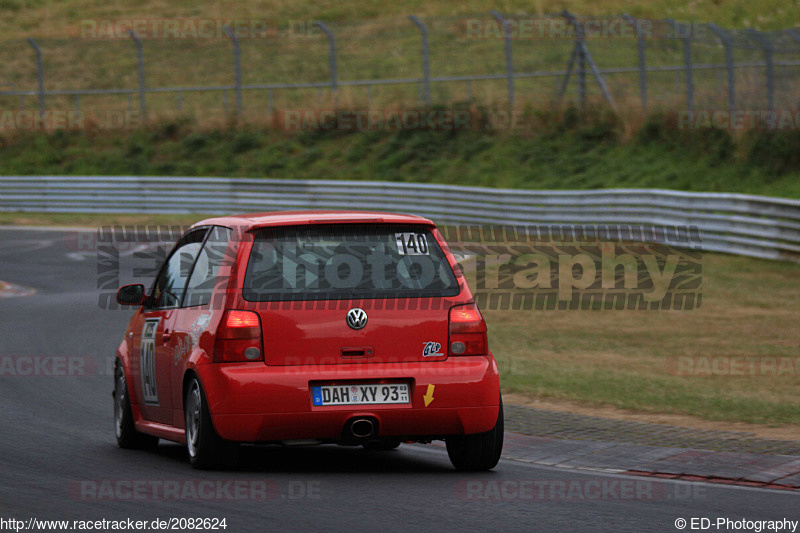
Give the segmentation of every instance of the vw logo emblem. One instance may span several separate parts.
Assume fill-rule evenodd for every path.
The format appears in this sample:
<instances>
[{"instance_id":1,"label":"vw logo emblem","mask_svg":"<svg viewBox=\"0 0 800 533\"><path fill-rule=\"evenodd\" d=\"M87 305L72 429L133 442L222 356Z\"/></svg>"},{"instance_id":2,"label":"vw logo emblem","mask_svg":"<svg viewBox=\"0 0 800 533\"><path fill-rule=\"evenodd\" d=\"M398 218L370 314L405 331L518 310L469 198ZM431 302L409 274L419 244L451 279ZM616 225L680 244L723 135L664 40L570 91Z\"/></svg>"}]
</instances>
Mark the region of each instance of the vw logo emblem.
<instances>
[{"instance_id":1,"label":"vw logo emblem","mask_svg":"<svg viewBox=\"0 0 800 533\"><path fill-rule=\"evenodd\" d=\"M367 316L366 312L362 309L358 308L354 308L349 310L346 316L346 321L349 327L353 329L357 330L361 329L365 327L367 323Z\"/></svg>"}]
</instances>

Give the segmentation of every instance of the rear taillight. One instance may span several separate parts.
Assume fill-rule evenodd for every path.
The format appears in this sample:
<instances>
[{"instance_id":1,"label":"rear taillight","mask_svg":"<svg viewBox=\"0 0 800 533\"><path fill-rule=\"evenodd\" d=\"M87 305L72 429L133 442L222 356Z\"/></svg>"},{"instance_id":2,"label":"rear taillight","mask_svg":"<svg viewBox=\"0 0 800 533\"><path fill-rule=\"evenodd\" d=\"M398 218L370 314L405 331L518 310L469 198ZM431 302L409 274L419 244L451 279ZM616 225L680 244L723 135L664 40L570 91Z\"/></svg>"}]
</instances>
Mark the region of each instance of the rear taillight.
<instances>
[{"instance_id":1,"label":"rear taillight","mask_svg":"<svg viewBox=\"0 0 800 533\"><path fill-rule=\"evenodd\" d=\"M457 305L450 309L449 320L449 331L448 354L453 356L470 355L484 355L488 353L487 329L484 320L476 304Z\"/></svg>"},{"instance_id":2,"label":"rear taillight","mask_svg":"<svg viewBox=\"0 0 800 533\"><path fill-rule=\"evenodd\" d=\"M218 328L215 343L214 362L247 362L263 360L261 327L259 315L253 311L233 310L227 310Z\"/></svg>"}]
</instances>

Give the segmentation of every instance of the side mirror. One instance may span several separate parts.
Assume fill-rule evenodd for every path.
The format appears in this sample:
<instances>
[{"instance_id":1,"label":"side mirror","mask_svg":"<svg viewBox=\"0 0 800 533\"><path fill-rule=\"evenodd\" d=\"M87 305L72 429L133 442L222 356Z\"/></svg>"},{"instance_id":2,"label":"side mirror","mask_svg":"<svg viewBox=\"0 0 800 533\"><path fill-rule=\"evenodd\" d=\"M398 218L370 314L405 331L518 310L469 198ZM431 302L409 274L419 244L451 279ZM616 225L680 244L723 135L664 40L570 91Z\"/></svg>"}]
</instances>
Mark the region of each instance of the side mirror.
<instances>
[{"instance_id":1,"label":"side mirror","mask_svg":"<svg viewBox=\"0 0 800 533\"><path fill-rule=\"evenodd\" d=\"M142 305L145 300L145 289L143 284L132 284L130 285L125 285L118 290L116 298L118 303L122 305Z\"/></svg>"}]
</instances>

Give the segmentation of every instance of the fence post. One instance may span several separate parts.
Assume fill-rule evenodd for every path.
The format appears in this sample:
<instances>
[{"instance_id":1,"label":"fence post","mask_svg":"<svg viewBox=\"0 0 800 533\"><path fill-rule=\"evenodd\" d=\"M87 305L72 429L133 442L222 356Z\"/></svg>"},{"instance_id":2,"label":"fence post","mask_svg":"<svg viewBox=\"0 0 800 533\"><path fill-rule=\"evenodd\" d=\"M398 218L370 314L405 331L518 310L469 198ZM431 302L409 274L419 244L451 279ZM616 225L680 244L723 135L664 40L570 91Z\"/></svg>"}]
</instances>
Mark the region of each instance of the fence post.
<instances>
[{"instance_id":1,"label":"fence post","mask_svg":"<svg viewBox=\"0 0 800 533\"><path fill-rule=\"evenodd\" d=\"M139 102L139 106L142 123L146 122L146 110L145 89L144 70L142 44L140 40L133 30L128 30L128 32L135 43L137 56L137 72L138 80Z\"/></svg>"},{"instance_id":2,"label":"fence post","mask_svg":"<svg viewBox=\"0 0 800 533\"><path fill-rule=\"evenodd\" d=\"M616 106L611 96L605 81L593 60L586 45L584 37L583 29L572 14L565 9L561 14L566 18L576 31L576 42L574 50L577 50L577 54L581 63L581 69L585 69L584 62L588 63L591 70L606 100L616 112ZM582 94L582 99L585 99L585 72L583 75L579 74L582 78L583 87L581 88Z\"/></svg>"},{"instance_id":3,"label":"fence post","mask_svg":"<svg viewBox=\"0 0 800 533\"><path fill-rule=\"evenodd\" d=\"M428 36L428 32L426 27L420 19L414 15L409 15L408 18L420 29L422 38L422 55L423 77L423 98L426 106L430 107L431 103L430 88L429 52Z\"/></svg>"},{"instance_id":4,"label":"fence post","mask_svg":"<svg viewBox=\"0 0 800 533\"><path fill-rule=\"evenodd\" d=\"M493 9L490 13L501 25L503 31L505 50L508 92L508 97L510 113L509 116L513 115L514 109L515 92L514 89L514 79L513 62L511 37L510 22L504 19L500 13Z\"/></svg>"},{"instance_id":5,"label":"fence post","mask_svg":"<svg viewBox=\"0 0 800 533\"><path fill-rule=\"evenodd\" d=\"M334 94L336 93L338 87L337 64L337 56L335 36L327 25L320 21L316 21L314 24L318 26L327 36L329 43L329 58L331 81L331 89Z\"/></svg>"},{"instance_id":6,"label":"fence post","mask_svg":"<svg viewBox=\"0 0 800 533\"><path fill-rule=\"evenodd\" d=\"M232 41L234 49L235 86L236 100L236 106L237 114L241 114L242 110L242 93L240 55L240 51L238 39L228 26L223 26L223 29L228 36Z\"/></svg>"},{"instance_id":7,"label":"fence post","mask_svg":"<svg viewBox=\"0 0 800 533\"><path fill-rule=\"evenodd\" d=\"M40 113L43 115L45 110L44 79L42 59L41 51L37 43L32 38L28 38L28 42L33 48L36 54L37 73L38 83L38 96Z\"/></svg>"},{"instance_id":8,"label":"fence post","mask_svg":"<svg viewBox=\"0 0 800 533\"><path fill-rule=\"evenodd\" d=\"M573 69L576 56L580 53L578 46L573 46L570 58L568 62L567 69L558 93L558 98L559 104L564 95Z\"/></svg>"},{"instance_id":9,"label":"fence post","mask_svg":"<svg viewBox=\"0 0 800 533\"><path fill-rule=\"evenodd\" d=\"M694 105L694 91L692 65L691 50L691 40L692 36L691 25L688 26L687 34L681 37L681 29L680 24L671 19L665 19L673 28L677 38L681 38L683 42L683 50L685 66L687 97L687 109L692 112Z\"/></svg>"},{"instance_id":10,"label":"fence post","mask_svg":"<svg viewBox=\"0 0 800 533\"><path fill-rule=\"evenodd\" d=\"M726 64L728 88L728 106L731 113L735 110L735 77L732 44L726 31L713 23L709 23L708 27L715 33L722 43L724 47Z\"/></svg>"},{"instance_id":11,"label":"fence post","mask_svg":"<svg viewBox=\"0 0 800 533\"><path fill-rule=\"evenodd\" d=\"M647 91L646 68L645 42L644 37L639 26L633 18L627 14L623 14L623 18L633 26L635 30L637 38L637 43L639 70L639 84L641 105L643 114L646 114L647 106Z\"/></svg>"},{"instance_id":12,"label":"fence post","mask_svg":"<svg viewBox=\"0 0 800 533\"><path fill-rule=\"evenodd\" d=\"M576 36L575 49L579 52L577 53L578 65L578 72L577 70L578 79L579 99L582 111L585 111L586 105L586 98L587 94L586 85L586 59L585 48L581 46L583 38L582 33L575 24L576 32ZM565 10L564 14L567 19L568 24L571 24L573 21L572 17Z\"/></svg>"},{"instance_id":13,"label":"fence post","mask_svg":"<svg viewBox=\"0 0 800 533\"><path fill-rule=\"evenodd\" d=\"M774 48L771 41L760 32L751 28L746 31L759 43L764 52L766 67L766 80L767 88L768 110L773 112L774 108L774 77L773 54Z\"/></svg>"}]
</instances>

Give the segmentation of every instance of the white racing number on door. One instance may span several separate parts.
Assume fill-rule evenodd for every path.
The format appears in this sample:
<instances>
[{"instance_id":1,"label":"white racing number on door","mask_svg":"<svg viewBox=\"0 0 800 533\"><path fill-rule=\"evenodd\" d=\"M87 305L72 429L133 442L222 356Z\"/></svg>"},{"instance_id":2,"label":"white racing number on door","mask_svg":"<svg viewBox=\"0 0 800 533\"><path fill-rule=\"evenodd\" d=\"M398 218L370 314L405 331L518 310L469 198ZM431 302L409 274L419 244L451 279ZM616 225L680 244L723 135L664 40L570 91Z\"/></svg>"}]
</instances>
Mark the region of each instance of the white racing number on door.
<instances>
[{"instance_id":1,"label":"white racing number on door","mask_svg":"<svg viewBox=\"0 0 800 533\"><path fill-rule=\"evenodd\" d=\"M142 381L142 392L144 402L148 404L159 404L156 382L155 349L155 338L160 318L146 319L143 329L141 341L140 358L140 365Z\"/></svg>"}]
</instances>

